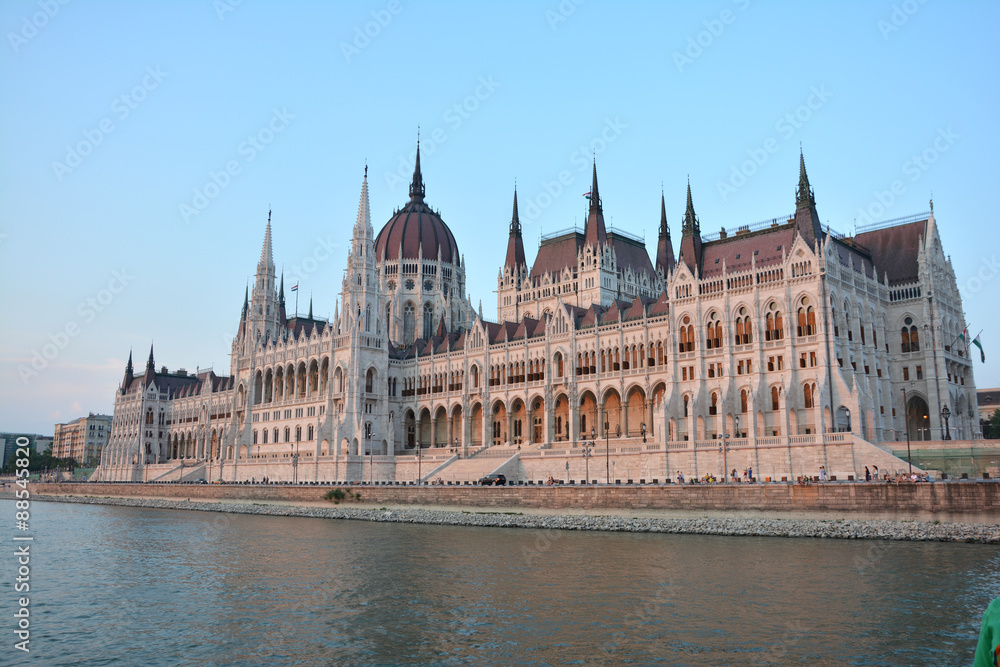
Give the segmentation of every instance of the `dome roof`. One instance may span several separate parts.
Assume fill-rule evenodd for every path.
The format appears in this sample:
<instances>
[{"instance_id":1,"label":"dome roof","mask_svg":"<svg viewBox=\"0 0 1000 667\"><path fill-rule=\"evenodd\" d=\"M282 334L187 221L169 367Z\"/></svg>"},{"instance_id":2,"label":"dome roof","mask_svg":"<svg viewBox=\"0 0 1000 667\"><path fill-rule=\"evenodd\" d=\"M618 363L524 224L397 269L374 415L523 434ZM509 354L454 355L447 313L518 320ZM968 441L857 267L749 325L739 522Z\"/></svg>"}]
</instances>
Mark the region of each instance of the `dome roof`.
<instances>
[{"instance_id":1,"label":"dome roof","mask_svg":"<svg viewBox=\"0 0 1000 667\"><path fill-rule=\"evenodd\" d=\"M380 231L375 241L376 261L394 261L400 259L416 259L421 255L426 260L436 260L440 251L441 262L459 264L460 256L457 244L451 231L441 218L421 200L412 200L392 217Z\"/></svg>"},{"instance_id":2,"label":"dome roof","mask_svg":"<svg viewBox=\"0 0 1000 667\"><path fill-rule=\"evenodd\" d=\"M424 201L425 188L420 167L419 141L418 141L413 179L409 187L410 201L389 220L379 233L375 241L376 261L395 261L401 259L417 259L421 256L426 260L437 260L439 252L441 261L457 265L461 262L457 244L451 231L438 214L433 211Z\"/></svg>"}]
</instances>

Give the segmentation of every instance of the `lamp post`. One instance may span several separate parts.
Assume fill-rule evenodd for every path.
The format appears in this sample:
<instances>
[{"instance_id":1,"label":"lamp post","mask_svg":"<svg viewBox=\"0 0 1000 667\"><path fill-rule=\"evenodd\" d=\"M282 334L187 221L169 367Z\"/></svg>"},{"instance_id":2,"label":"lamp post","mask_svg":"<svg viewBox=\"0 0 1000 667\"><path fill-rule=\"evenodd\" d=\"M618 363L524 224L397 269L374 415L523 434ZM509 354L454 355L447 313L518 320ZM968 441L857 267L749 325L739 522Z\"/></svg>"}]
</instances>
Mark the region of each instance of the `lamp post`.
<instances>
[{"instance_id":1,"label":"lamp post","mask_svg":"<svg viewBox=\"0 0 1000 667\"><path fill-rule=\"evenodd\" d=\"M949 419L951 414L950 410L946 404L942 409L941 415L945 422L945 440L951 440L949 424Z\"/></svg>"},{"instance_id":2,"label":"lamp post","mask_svg":"<svg viewBox=\"0 0 1000 667\"><path fill-rule=\"evenodd\" d=\"M418 455L418 475L417 484L420 485L422 477L421 467L422 461L422 448L419 442L417 443Z\"/></svg>"},{"instance_id":3,"label":"lamp post","mask_svg":"<svg viewBox=\"0 0 1000 667\"><path fill-rule=\"evenodd\" d=\"M847 424L846 428L848 432L851 432L851 426L850 417L851 415L850 410L845 408L845 415L847 418Z\"/></svg>"},{"instance_id":4,"label":"lamp post","mask_svg":"<svg viewBox=\"0 0 1000 667\"><path fill-rule=\"evenodd\" d=\"M902 388L904 401L903 409L904 415L904 420L906 425L907 445L907 460L910 472L912 475L911 450L911 442L910 437L908 413L906 395L906 387Z\"/></svg>"},{"instance_id":5,"label":"lamp post","mask_svg":"<svg viewBox=\"0 0 1000 667\"><path fill-rule=\"evenodd\" d=\"M582 455L585 460L586 468L586 476L585 483L589 484L590 477L589 476L589 459L592 455L593 442L589 443L583 443Z\"/></svg>"},{"instance_id":6,"label":"lamp post","mask_svg":"<svg viewBox=\"0 0 1000 667\"><path fill-rule=\"evenodd\" d=\"M646 437L646 432L647 428L645 422L642 422L640 428L643 439L644 444L645 443L647 442Z\"/></svg>"},{"instance_id":7,"label":"lamp post","mask_svg":"<svg viewBox=\"0 0 1000 667\"><path fill-rule=\"evenodd\" d=\"M604 427L606 438L606 466L610 463L609 434L609 421L606 420L604 423ZM610 469L608 466L607 471L607 484L610 484Z\"/></svg>"},{"instance_id":8,"label":"lamp post","mask_svg":"<svg viewBox=\"0 0 1000 667\"><path fill-rule=\"evenodd\" d=\"M728 465L727 454L729 450L728 439L731 434L723 432L723 444L718 447L718 451L723 454L723 461L724 465L723 476L723 482L728 483L729 472Z\"/></svg>"}]
</instances>

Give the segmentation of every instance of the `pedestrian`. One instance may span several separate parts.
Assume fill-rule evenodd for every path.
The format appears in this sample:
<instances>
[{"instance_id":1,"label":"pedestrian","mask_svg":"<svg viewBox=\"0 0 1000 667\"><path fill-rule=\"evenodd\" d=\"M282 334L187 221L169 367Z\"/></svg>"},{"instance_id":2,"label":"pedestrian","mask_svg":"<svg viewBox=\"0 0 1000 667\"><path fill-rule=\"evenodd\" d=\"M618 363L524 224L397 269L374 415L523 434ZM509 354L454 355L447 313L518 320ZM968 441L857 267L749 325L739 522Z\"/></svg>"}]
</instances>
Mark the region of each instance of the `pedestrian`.
<instances>
[{"instance_id":1,"label":"pedestrian","mask_svg":"<svg viewBox=\"0 0 1000 667\"><path fill-rule=\"evenodd\" d=\"M685 479L683 474L679 469L677 472L677 479L679 484L682 485L685 483Z\"/></svg>"},{"instance_id":2,"label":"pedestrian","mask_svg":"<svg viewBox=\"0 0 1000 667\"><path fill-rule=\"evenodd\" d=\"M750 483L754 483L753 470L751 465L748 469L748 475Z\"/></svg>"},{"instance_id":3,"label":"pedestrian","mask_svg":"<svg viewBox=\"0 0 1000 667\"><path fill-rule=\"evenodd\" d=\"M870 482L871 480L871 472L868 467L869 466L865 466L865 478L866 482Z\"/></svg>"},{"instance_id":4,"label":"pedestrian","mask_svg":"<svg viewBox=\"0 0 1000 667\"><path fill-rule=\"evenodd\" d=\"M820 466L819 482L825 482L826 480L826 475L825 466Z\"/></svg>"},{"instance_id":5,"label":"pedestrian","mask_svg":"<svg viewBox=\"0 0 1000 667\"><path fill-rule=\"evenodd\" d=\"M877 465L873 465L872 470L872 475L875 482L878 482L880 478L879 475L879 469Z\"/></svg>"}]
</instances>

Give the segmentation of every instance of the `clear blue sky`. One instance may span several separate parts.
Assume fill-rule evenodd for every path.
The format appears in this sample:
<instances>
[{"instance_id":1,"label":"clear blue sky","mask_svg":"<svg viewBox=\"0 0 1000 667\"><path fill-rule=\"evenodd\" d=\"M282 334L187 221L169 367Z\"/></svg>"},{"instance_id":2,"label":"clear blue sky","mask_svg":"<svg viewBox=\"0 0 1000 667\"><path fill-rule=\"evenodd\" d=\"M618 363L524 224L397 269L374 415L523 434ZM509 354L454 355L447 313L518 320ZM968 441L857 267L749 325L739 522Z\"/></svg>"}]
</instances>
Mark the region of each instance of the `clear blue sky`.
<instances>
[{"instance_id":1,"label":"clear blue sky","mask_svg":"<svg viewBox=\"0 0 1000 667\"><path fill-rule=\"evenodd\" d=\"M52 433L53 422L110 409L131 347L141 368L153 340L158 366L229 370L229 343L236 330L246 281L255 270L269 205L273 210L275 260L289 275L299 266L303 312L312 293L317 316L333 316L365 162L369 164L372 216L377 230L404 201L417 125L422 127L427 198L450 225L466 258L469 293L490 317L495 311L496 272L502 260L516 177L530 261L540 234L582 222L592 152L596 150L605 210L614 225L655 240L662 182L676 245L688 174L704 233L792 212L801 141L822 220L848 233L863 209L882 220L926 211L932 191L945 250L952 256L973 334L982 328L989 363L974 367L978 387L1000 386L996 205L998 86L1000 4L993 2L584 2L263 2L72 2L62 7L47 17L43 1L1 4L0 98L0 429ZM18 369L58 343L66 343L37 375L21 379ZM743 183L732 175L754 152L761 163ZM316 265L302 263L331 244L340 246ZM880 211L879 194L897 182L897 195ZM231 161L239 173L219 177Z\"/></svg>"}]
</instances>

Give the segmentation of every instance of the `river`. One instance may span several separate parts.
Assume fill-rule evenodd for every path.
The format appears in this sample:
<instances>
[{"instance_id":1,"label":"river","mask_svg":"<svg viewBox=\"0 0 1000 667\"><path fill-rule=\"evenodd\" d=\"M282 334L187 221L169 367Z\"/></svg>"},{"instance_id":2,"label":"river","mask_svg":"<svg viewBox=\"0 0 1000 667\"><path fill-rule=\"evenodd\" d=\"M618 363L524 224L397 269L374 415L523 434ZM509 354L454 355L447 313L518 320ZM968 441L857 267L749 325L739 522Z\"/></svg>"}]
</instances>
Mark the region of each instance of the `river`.
<instances>
[{"instance_id":1,"label":"river","mask_svg":"<svg viewBox=\"0 0 1000 667\"><path fill-rule=\"evenodd\" d=\"M14 624L7 612L2 664L89 665L634 664L707 665L970 665L983 608L1000 593L1000 549L994 545L583 532L397 524L32 502L31 654L12 650ZM2 560L4 609L14 609L14 561L11 548ZM13 501L0 502L13 527Z\"/></svg>"}]
</instances>

